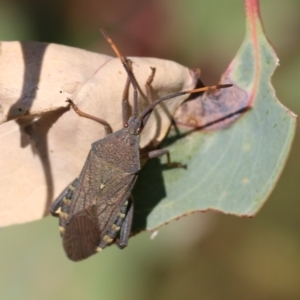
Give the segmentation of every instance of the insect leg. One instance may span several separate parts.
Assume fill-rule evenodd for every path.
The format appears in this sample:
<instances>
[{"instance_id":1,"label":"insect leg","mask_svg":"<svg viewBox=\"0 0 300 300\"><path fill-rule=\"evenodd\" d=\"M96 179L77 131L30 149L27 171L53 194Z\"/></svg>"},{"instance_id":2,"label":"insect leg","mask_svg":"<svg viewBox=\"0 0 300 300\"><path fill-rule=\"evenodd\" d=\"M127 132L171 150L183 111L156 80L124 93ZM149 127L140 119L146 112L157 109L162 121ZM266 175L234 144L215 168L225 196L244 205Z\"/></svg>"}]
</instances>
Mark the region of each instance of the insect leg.
<instances>
[{"instance_id":1,"label":"insect leg","mask_svg":"<svg viewBox=\"0 0 300 300\"><path fill-rule=\"evenodd\" d=\"M77 184L77 180L78 180L77 178L69 184L61 193L51 205L50 208L50 214L51 212L52 216L59 217L59 213L56 211L64 205L64 198L67 197L69 198L73 195L70 195L70 190L73 194L73 190L72 187L75 187Z\"/></svg>"},{"instance_id":2,"label":"insect leg","mask_svg":"<svg viewBox=\"0 0 300 300\"><path fill-rule=\"evenodd\" d=\"M150 152L142 154L141 153L141 158L152 158L159 157L165 154L166 156L167 154L167 164L169 167L173 167L186 168L186 165L180 164L182 163L171 162L170 154L168 150L166 149L161 149L157 150L154 150ZM147 95L147 99L148 97L150 103L152 103L154 102L152 96L151 89L151 85L153 81L155 74L156 70L155 68L151 68L151 72L152 71L145 85ZM151 114L147 114L143 121L143 126L146 124L150 115Z\"/></svg>"},{"instance_id":3,"label":"insect leg","mask_svg":"<svg viewBox=\"0 0 300 300\"><path fill-rule=\"evenodd\" d=\"M174 162L171 161L169 150L165 149L157 149L159 150L154 150L147 153L141 155L142 158L154 158L159 157L163 155L167 155L167 165L170 167L181 168L185 168L186 170L187 166L185 165L180 163Z\"/></svg>"},{"instance_id":4,"label":"insect leg","mask_svg":"<svg viewBox=\"0 0 300 300\"><path fill-rule=\"evenodd\" d=\"M150 104L153 102L154 102L152 96L152 90L151 92L152 87L151 85L154 79L155 74L156 70L156 68L151 67L151 73L147 81L146 82L145 86L147 99L149 100ZM143 127L146 124L150 115L149 113L144 119L143 122Z\"/></svg>"},{"instance_id":5,"label":"insect leg","mask_svg":"<svg viewBox=\"0 0 300 300\"><path fill-rule=\"evenodd\" d=\"M131 81L130 80L129 76L128 75L127 79L123 93L122 98L122 111L123 125L124 127L126 123L127 124L129 117L129 103L128 99L129 95L129 89ZM127 64L130 68L132 71L132 62L126 58Z\"/></svg>"},{"instance_id":6,"label":"insect leg","mask_svg":"<svg viewBox=\"0 0 300 300\"><path fill-rule=\"evenodd\" d=\"M127 246L129 237L130 236L131 228L133 217L133 197L132 195L130 196L131 200L128 204L129 208L127 212L126 216L120 230L119 237L119 238L116 242L117 246L121 249L123 249Z\"/></svg>"},{"instance_id":7,"label":"insect leg","mask_svg":"<svg viewBox=\"0 0 300 300\"><path fill-rule=\"evenodd\" d=\"M71 99L67 99L66 102L68 102L76 113L80 116L85 118L90 119L99 123L103 125L104 126L106 135L110 134L113 132L111 126L104 120L88 114L82 111L75 105Z\"/></svg>"}]
</instances>

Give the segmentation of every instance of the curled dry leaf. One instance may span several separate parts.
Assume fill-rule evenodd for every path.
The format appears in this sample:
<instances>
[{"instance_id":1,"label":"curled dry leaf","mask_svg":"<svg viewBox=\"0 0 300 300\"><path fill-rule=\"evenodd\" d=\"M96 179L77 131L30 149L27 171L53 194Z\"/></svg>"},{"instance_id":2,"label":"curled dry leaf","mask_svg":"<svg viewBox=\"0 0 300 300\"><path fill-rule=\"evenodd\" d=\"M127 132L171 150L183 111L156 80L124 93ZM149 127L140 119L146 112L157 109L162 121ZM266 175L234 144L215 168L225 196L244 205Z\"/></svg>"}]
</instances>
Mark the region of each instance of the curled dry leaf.
<instances>
[{"instance_id":1,"label":"curled dry leaf","mask_svg":"<svg viewBox=\"0 0 300 300\"><path fill-rule=\"evenodd\" d=\"M186 101L182 104L179 107L175 112L174 119L177 124L185 128L191 128L194 130L212 130L221 129L229 126L251 107L251 103L246 91L230 80L228 73L221 79L220 84L232 84L232 88L212 91L208 93L204 93L201 95L195 95L195 97L190 97L190 101Z\"/></svg>"},{"instance_id":2,"label":"curled dry leaf","mask_svg":"<svg viewBox=\"0 0 300 300\"><path fill-rule=\"evenodd\" d=\"M85 112L107 120L115 131L122 128L121 100L126 78L126 72L118 59L66 46L32 42L2 42L0 58L0 103L1 107L0 118L1 157L0 166L1 177L0 184L1 197L0 208L0 226L4 226L36 220L48 214L49 205L69 182L78 176L88 153L91 143L104 137L104 128L97 123L80 117L67 107L66 99L70 98ZM151 71L150 67L156 67L156 73L153 84L153 100L171 93L194 88L196 81L196 75L188 69L174 62L150 58L135 58L131 58L134 72L141 89L139 99L141 109L149 104L145 96L144 85ZM141 146L159 142L167 132L170 122L170 116L186 97L179 97L168 101L159 106L149 120L141 138Z\"/></svg>"}]
</instances>

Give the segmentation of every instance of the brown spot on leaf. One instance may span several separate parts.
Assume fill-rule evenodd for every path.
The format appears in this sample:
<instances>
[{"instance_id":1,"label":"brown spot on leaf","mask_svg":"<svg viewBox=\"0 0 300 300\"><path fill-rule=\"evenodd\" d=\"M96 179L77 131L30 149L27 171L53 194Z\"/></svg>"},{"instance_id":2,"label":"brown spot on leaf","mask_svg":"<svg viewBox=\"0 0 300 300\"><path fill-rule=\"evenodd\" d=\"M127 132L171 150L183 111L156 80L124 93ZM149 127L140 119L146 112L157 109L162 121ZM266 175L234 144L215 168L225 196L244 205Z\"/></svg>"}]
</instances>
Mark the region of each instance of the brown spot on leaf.
<instances>
[{"instance_id":1,"label":"brown spot on leaf","mask_svg":"<svg viewBox=\"0 0 300 300\"><path fill-rule=\"evenodd\" d=\"M177 125L191 128L209 130L220 129L228 126L240 117L246 110L250 108L250 102L248 93L227 79L220 82L223 84L233 84L232 87L214 91L204 93L193 99L185 101L178 109L175 114L174 118Z\"/></svg>"}]
</instances>

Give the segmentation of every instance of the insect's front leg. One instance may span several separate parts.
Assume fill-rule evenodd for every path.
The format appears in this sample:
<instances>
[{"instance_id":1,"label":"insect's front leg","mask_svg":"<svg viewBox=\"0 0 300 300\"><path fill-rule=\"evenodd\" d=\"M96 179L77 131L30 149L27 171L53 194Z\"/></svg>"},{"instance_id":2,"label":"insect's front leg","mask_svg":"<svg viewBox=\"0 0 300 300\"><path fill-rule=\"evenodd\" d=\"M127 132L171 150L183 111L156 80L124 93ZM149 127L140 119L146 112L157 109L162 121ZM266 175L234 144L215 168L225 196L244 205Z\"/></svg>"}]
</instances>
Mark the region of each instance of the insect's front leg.
<instances>
[{"instance_id":1,"label":"insect's front leg","mask_svg":"<svg viewBox=\"0 0 300 300\"><path fill-rule=\"evenodd\" d=\"M58 209L61 208L64 203L64 199L66 198L70 199L72 197L73 191L77 184L78 178L77 178L69 184L61 193L57 198L51 205L50 208L50 214L51 212L52 216L59 217Z\"/></svg>"},{"instance_id":2,"label":"insect's front leg","mask_svg":"<svg viewBox=\"0 0 300 300\"><path fill-rule=\"evenodd\" d=\"M129 112L130 108L129 101L129 89L131 81L130 82L130 78L128 75L126 82L124 90L122 96L122 115L123 125L124 127L127 123L129 119ZM129 69L132 73L132 63L129 59L125 58L126 61Z\"/></svg>"},{"instance_id":3,"label":"insect's front leg","mask_svg":"<svg viewBox=\"0 0 300 300\"><path fill-rule=\"evenodd\" d=\"M113 132L111 126L104 120L86 113L80 110L74 103L71 99L67 99L66 102L68 102L75 112L80 116L85 118L90 119L99 123L103 125L105 129L105 134L108 135L112 133Z\"/></svg>"},{"instance_id":4,"label":"insect's front leg","mask_svg":"<svg viewBox=\"0 0 300 300\"><path fill-rule=\"evenodd\" d=\"M147 80L145 85L146 93L147 98L150 104L154 102L152 95L152 82L153 82L156 70L156 68L151 67L151 73ZM148 116L144 118L143 123L143 127L146 124L150 116L150 113Z\"/></svg>"},{"instance_id":5,"label":"insect's front leg","mask_svg":"<svg viewBox=\"0 0 300 300\"><path fill-rule=\"evenodd\" d=\"M179 163L175 162L172 162L170 156L169 150L165 149L157 149L159 150L154 150L147 153L145 153L141 154L141 158L150 158L148 159L159 157L163 155L166 155L167 157L167 163L168 167L173 168L182 168L186 169L188 167L184 164Z\"/></svg>"}]
</instances>

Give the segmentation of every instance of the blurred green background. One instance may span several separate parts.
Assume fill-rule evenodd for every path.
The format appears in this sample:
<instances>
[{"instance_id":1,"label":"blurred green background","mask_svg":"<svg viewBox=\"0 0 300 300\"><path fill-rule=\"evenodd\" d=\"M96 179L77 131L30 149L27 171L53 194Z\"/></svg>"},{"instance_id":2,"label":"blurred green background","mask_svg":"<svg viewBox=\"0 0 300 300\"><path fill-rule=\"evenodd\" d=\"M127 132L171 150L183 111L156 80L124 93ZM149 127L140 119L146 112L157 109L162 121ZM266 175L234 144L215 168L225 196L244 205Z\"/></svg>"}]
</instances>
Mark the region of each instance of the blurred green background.
<instances>
[{"instance_id":1,"label":"blurred green background","mask_svg":"<svg viewBox=\"0 0 300 300\"><path fill-rule=\"evenodd\" d=\"M193 214L160 229L155 239L151 241L149 233L142 233L130 240L129 247L122 251L113 246L83 262L73 263L65 257L58 232L58 223L56 219L49 217L37 222L0 229L0 295L1 299L144 299L273 299L300 299L300 158L300 138L298 130L289 159L278 184L266 204L254 219L248 219L214 213ZM174 60L191 68L201 67L203 81L208 85L218 81L220 76L235 54L243 39L245 28L243 1L231 0L224 1L178 0L169 1L111 0L25 0L0 0L0 40L33 40L59 43L113 55L98 30L100 26L106 29L126 56L151 56ZM300 115L299 87L300 53L300 0L263 0L261 4L261 12L266 32L280 59L280 65L272 80L281 103Z\"/></svg>"}]
</instances>

